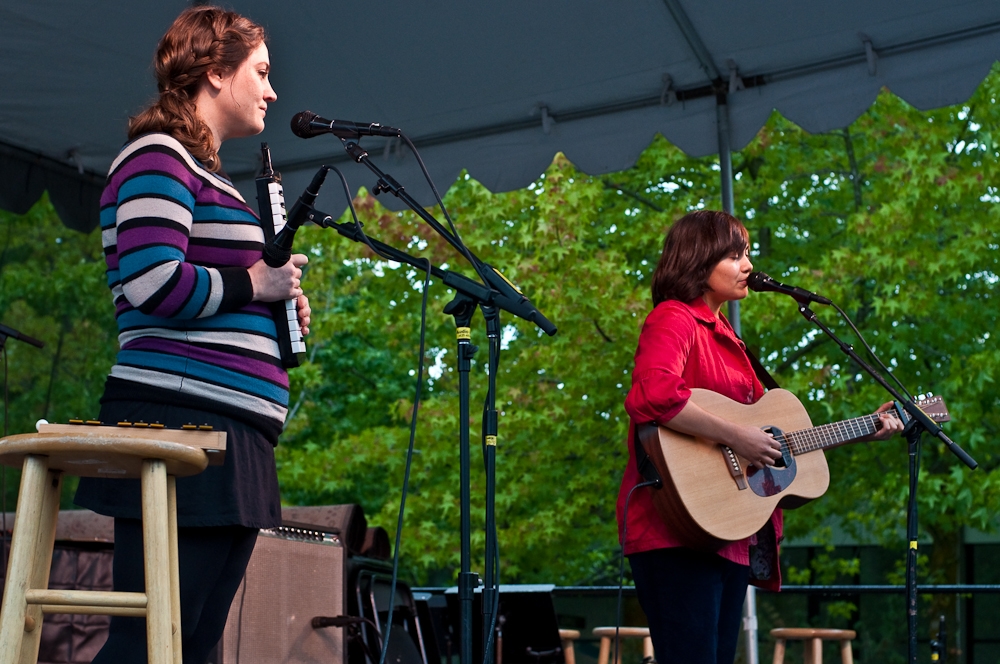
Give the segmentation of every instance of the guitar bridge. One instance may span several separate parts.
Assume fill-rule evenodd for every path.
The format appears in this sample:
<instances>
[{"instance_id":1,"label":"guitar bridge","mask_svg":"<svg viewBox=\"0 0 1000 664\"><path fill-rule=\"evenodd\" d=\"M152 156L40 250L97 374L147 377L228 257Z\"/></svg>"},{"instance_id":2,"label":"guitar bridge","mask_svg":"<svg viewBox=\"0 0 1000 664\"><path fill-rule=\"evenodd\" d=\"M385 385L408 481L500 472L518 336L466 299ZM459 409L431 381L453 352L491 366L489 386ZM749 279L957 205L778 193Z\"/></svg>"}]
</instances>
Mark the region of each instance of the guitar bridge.
<instances>
[{"instance_id":1,"label":"guitar bridge","mask_svg":"<svg viewBox=\"0 0 1000 664\"><path fill-rule=\"evenodd\" d=\"M748 486L741 467L739 459L728 446L722 445L720 447L728 468L740 491L748 488Z\"/></svg>"}]
</instances>

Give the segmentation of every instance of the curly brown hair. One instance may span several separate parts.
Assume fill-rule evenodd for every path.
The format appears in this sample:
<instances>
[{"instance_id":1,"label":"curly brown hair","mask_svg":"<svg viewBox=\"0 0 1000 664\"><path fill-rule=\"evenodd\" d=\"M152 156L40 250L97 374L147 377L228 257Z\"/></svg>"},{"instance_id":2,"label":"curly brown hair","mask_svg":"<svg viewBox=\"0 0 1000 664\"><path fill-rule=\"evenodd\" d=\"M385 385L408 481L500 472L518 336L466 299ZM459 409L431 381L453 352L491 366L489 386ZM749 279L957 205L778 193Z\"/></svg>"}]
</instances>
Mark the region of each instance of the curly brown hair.
<instances>
[{"instance_id":1,"label":"curly brown hair","mask_svg":"<svg viewBox=\"0 0 1000 664\"><path fill-rule=\"evenodd\" d=\"M687 214L672 225L665 238L663 251L652 277L652 297L654 307L660 303L669 300L689 302L706 293L708 279L715 266L728 255L748 249L749 236L746 228L739 219L723 211L701 210Z\"/></svg>"},{"instance_id":2,"label":"curly brown hair","mask_svg":"<svg viewBox=\"0 0 1000 664\"><path fill-rule=\"evenodd\" d=\"M212 172L221 170L221 161L213 145L213 136L209 127L197 114L195 102L200 82L209 70L227 73L236 70L266 38L263 27L234 12L211 6L195 6L182 12L160 40L153 62L160 97L144 111L129 119L128 140L149 132L163 132L172 135Z\"/></svg>"}]
</instances>

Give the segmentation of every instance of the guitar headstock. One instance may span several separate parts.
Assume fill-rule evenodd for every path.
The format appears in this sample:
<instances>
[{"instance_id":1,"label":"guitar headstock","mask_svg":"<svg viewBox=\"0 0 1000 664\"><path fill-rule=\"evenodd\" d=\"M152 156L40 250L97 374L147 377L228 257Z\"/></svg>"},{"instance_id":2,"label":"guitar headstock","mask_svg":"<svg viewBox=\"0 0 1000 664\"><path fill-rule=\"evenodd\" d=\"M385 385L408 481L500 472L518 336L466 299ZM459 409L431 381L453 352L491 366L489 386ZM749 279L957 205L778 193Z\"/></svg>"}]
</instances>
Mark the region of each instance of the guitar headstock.
<instances>
[{"instance_id":1,"label":"guitar headstock","mask_svg":"<svg viewBox=\"0 0 1000 664\"><path fill-rule=\"evenodd\" d=\"M939 424L949 422L951 418L944 400L942 396L938 395L915 401L915 405L919 408L933 421ZM898 411L902 414L904 424L909 422L910 418L908 414L900 407Z\"/></svg>"}]
</instances>

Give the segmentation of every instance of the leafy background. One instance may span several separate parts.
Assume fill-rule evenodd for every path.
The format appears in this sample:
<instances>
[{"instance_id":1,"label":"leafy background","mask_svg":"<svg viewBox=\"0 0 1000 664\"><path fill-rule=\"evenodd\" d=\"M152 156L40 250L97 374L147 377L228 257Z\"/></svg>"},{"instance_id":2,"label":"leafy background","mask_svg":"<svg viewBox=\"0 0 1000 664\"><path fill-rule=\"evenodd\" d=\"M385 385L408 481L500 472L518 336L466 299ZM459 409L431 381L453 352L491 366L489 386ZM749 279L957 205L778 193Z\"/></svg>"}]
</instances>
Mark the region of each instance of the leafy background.
<instances>
[{"instance_id":1,"label":"leafy background","mask_svg":"<svg viewBox=\"0 0 1000 664\"><path fill-rule=\"evenodd\" d=\"M964 526L991 531L1000 500L997 379L1000 363L996 334L1000 147L993 131L1000 123L1000 69L995 68L970 100L958 106L921 113L885 90L867 112L845 129L811 136L776 113L748 147L734 154L736 211L750 229L755 268L831 297L849 313L882 359L913 392L945 395L954 420L949 434L980 462L979 470L968 471L935 441L924 442L920 486L920 526L933 545L923 563L927 581L956 581ZM581 173L562 154L526 189L494 195L466 174L451 186L445 200L470 248L520 286L560 329L553 339L505 314L498 397L501 424L497 468L497 510L504 582L607 583L616 580L618 543L613 508L626 454L624 400L640 325L650 308L649 277L670 223L689 210L720 207L718 160L690 158L657 136L632 169L597 177ZM295 240L311 256L306 281L314 312L308 364L292 372L292 408L278 456L283 499L290 504L362 503L370 522L394 532L414 388L422 276L406 266L387 263L330 231L308 227ZM0 212L0 320L49 343L43 351L9 342L9 431L29 431L40 416L55 421L95 413L104 378L117 348L98 231L86 236L64 229L45 199L23 217ZM427 366L402 554L406 577L420 584L451 584L458 566L458 430L454 322L441 311L454 294L437 282L429 290ZM743 335L783 386L801 396L816 424L860 415L886 400L879 389L797 313L793 301L775 294L752 294L742 304ZM845 446L828 453L833 483L826 497L788 515L788 537L831 543L834 530L880 545L898 544L905 520L906 454L903 441ZM412 214L389 212L363 190L354 201L370 235L461 272L464 261ZM794 582L824 582L856 576L859 559L832 555L832 550L785 571ZM473 441L478 440L479 406L485 396L485 338L481 316L473 321L473 342L482 346L473 367ZM483 478L480 463L473 463L473 531L481 529ZM827 308L816 312L840 334L850 333ZM8 472L7 501L12 505L16 473ZM885 580L900 580L895 568Z\"/></svg>"}]
</instances>

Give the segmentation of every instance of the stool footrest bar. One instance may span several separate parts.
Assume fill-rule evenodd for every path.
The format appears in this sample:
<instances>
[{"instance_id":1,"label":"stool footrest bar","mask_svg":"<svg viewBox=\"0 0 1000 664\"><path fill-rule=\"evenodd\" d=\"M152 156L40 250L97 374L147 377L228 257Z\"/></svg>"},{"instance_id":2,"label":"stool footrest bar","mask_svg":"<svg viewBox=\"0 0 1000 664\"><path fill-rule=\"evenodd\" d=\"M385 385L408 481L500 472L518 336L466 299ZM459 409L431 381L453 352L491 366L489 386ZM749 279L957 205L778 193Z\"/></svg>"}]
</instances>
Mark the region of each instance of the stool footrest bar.
<instances>
[{"instance_id":1,"label":"stool footrest bar","mask_svg":"<svg viewBox=\"0 0 1000 664\"><path fill-rule=\"evenodd\" d=\"M143 593L70 590L47 590L33 589L26 591L25 596L26 603L30 605L40 604L44 605L68 607L76 606L92 608L100 607L109 608L145 609L147 604L147 596Z\"/></svg>"},{"instance_id":2,"label":"stool footrest bar","mask_svg":"<svg viewBox=\"0 0 1000 664\"><path fill-rule=\"evenodd\" d=\"M63 614L86 615L108 615L124 617L146 618L147 612L145 608L116 607L95 606L43 604L41 607L43 614Z\"/></svg>"}]
</instances>

